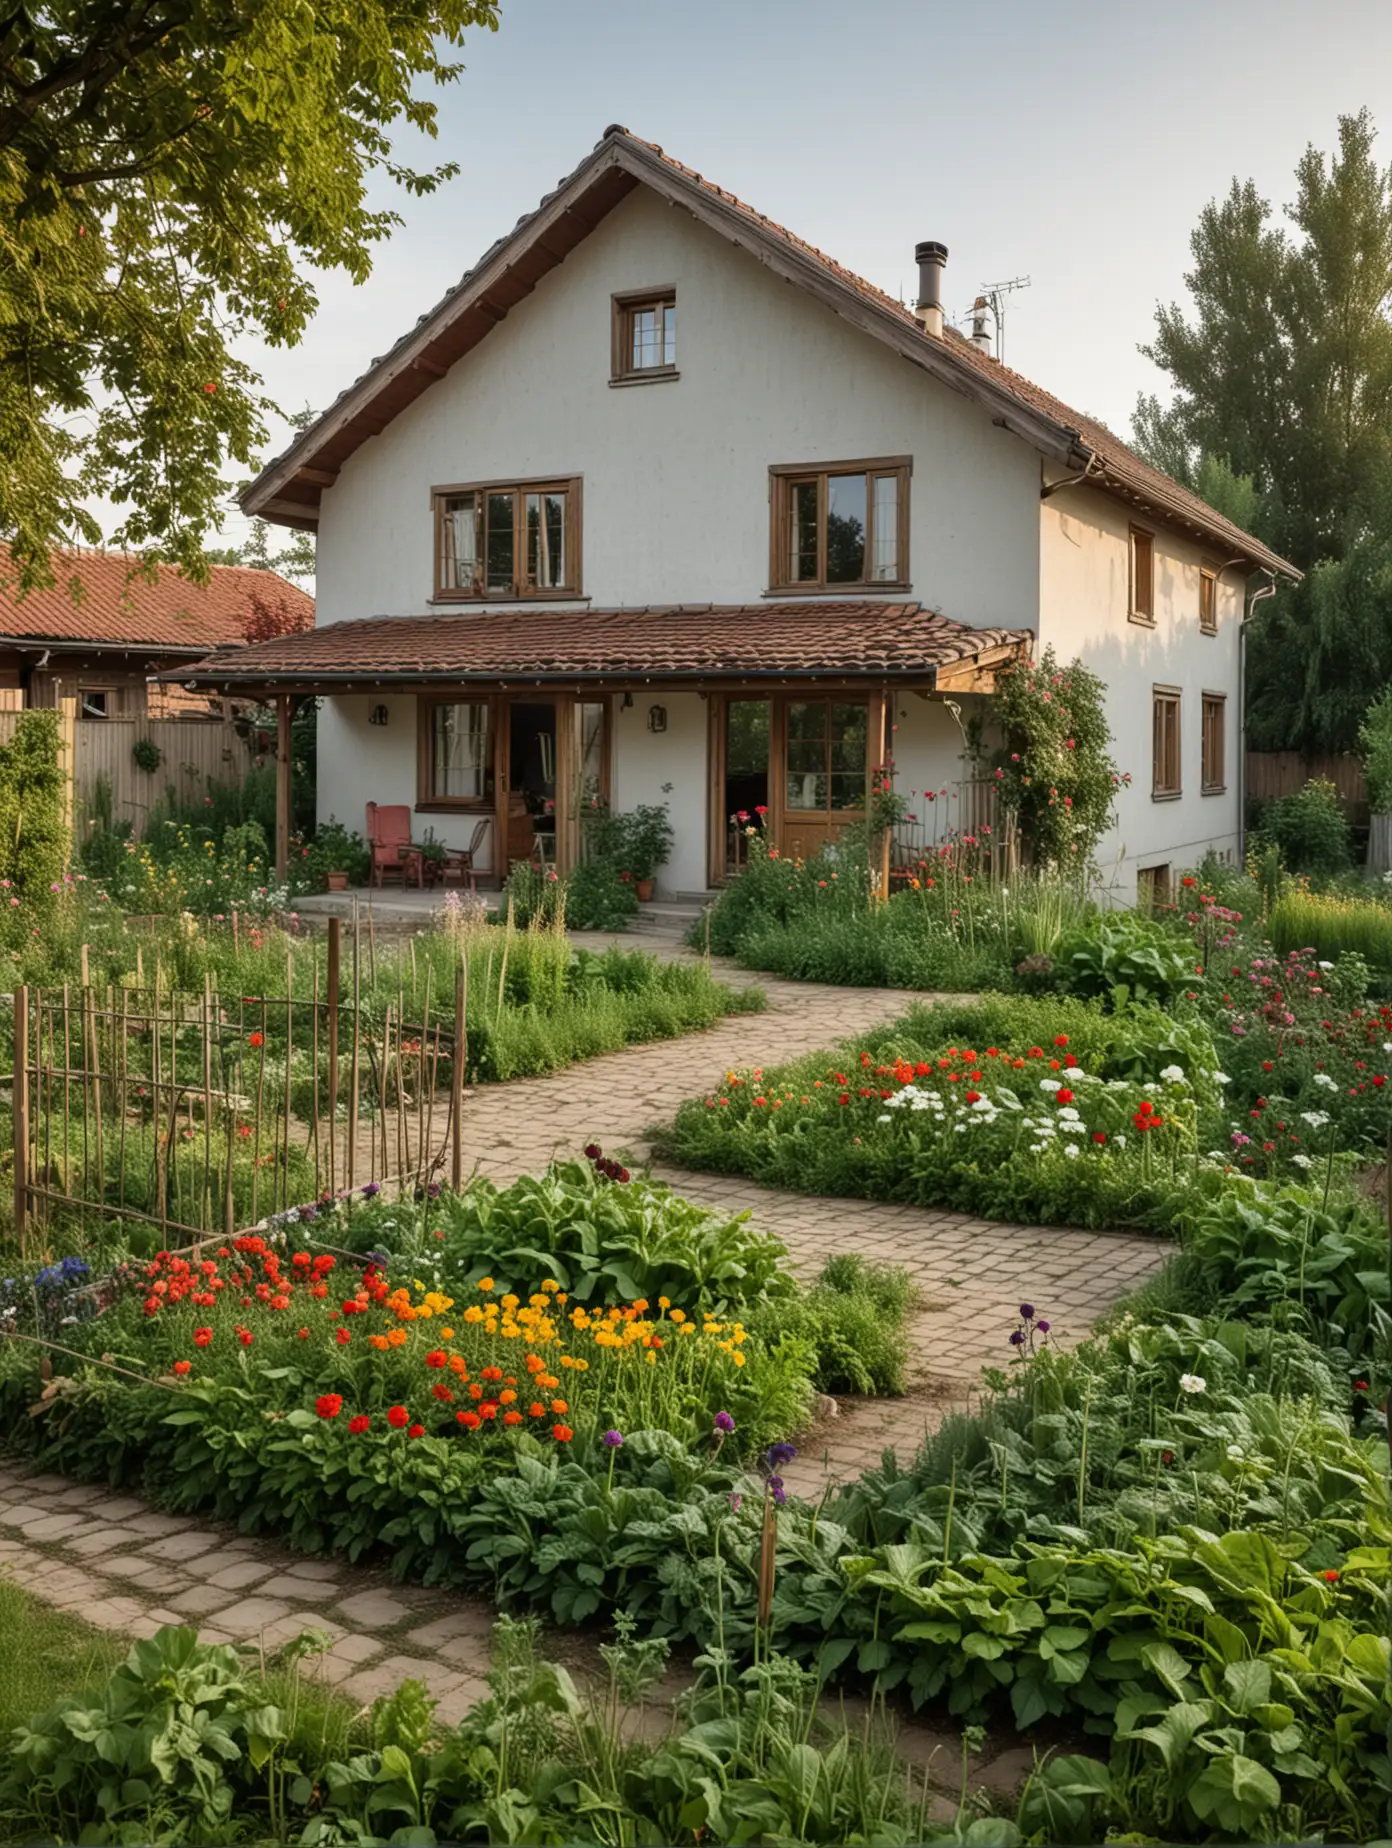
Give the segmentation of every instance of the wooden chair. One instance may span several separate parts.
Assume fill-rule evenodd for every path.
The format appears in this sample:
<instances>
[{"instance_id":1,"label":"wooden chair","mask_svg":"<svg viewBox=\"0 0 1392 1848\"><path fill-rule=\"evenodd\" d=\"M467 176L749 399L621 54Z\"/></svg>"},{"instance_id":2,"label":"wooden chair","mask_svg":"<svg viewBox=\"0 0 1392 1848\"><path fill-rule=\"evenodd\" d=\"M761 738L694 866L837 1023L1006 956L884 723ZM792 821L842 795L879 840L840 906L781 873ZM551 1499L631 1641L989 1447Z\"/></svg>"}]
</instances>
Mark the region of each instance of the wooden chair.
<instances>
[{"instance_id":1,"label":"wooden chair","mask_svg":"<svg viewBox=\"0 0 1392 1848\"><path fill-rule=\"evenodd\" d=\"M470 891L476 890L476 856L482 846L490 825L490 818L484 817L476 822L469 844L465 849L447 849L441 870L441 884L446 887L452 883L463 886L466 878Z\"/></svg>"},{"instance_id":2,"label":"wooden chair","mask_svg":"<svg viewBox=\"0 0 1392 1848\"><path fill-rule=\"evenodd\" d=\"M380 805L370 801L366 806L367 837L371 854L371 882L380 889L389 875L399 877L402 887L406 886L409 872L414 871L417 887L423 886L421 856L411 850L411 811L408 805Z\"/></svg>"}]
</instances>

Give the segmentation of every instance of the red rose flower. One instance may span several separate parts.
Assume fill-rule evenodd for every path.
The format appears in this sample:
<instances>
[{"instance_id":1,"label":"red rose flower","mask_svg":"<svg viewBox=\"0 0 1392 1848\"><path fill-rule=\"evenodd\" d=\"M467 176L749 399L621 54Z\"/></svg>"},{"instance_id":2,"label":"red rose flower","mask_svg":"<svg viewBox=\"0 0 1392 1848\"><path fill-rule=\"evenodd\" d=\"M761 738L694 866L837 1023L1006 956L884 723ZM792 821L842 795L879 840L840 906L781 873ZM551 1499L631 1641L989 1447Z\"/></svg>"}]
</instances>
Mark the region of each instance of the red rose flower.
<instances>
[{"instance_id":1,"label":"red rose flower","mask_svg":"<svg viewBox=\"0 0 1392 1848\"><path fill-rule=\"evenodd\" d=\"M350 1433L356 1435L365 1432L369 1429L371 1421L369 1415L359 1414L351 1418L347 1427Z\"/></svg>"},{"instance_id":2,"label":"red rose flower","mask_svg":"<svg viewBox=\"0 0 1392 1848\"><path fill-rule=\"evenodd\" d=\"M407 1437L413 1439L421 1437L425 1434L425 1427L418 1423L412 1425L408 1428Z\"/></svg>"},{"instance_id":3,"label":"red rose flower","mask_svg":"<svg viewBox=\"0 0 1392 1848\"><path fill-rule=\"evenodd\" d=\"M335 1393L328 1393L320 1396L316 1401L315 1409L318 1416L326 1420L336 1418L341 1412L343 1404L342 1396Z\"/></svg>"},{"instance_id":4,"label":"red rose flower","mask_svg":"<svg viewBox=\"0 0 1392 1848\"><path fill-rule=\"evenodd\" d=\"M387 1413L388 1422L394 1428L404 1428L410 1422L410 1414L405 1406L397 1405L390 1408Z\"/></svg>"}]
</instances>

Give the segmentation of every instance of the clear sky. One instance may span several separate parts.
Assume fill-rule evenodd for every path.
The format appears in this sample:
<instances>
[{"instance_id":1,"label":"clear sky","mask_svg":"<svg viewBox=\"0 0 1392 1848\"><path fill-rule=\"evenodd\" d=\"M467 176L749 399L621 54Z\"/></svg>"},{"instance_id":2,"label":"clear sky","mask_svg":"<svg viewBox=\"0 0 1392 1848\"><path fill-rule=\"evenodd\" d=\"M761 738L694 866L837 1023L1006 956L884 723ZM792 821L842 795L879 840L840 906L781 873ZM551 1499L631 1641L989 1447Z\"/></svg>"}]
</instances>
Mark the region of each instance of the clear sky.
<instances>
[{"instance_id":1,"label":"clear sky","mask_svg":"<svg viewBox=\"0 0 1392 1848\"><path fill-rule=\"evenodd\" d=\"M1338 115L1369 106L1385 137L1381 154L1392 164L1392 3L1368 0L1172 0L1161 8L1131 0L951 0L576 0L502 0L499 32L470 34L459 82L438 93L441 131L435 157L458 161L461 175L430 199L395 198L404 221L363 288L325 277L320 315L298 350L251 354L281 405L324 407L578 162L612 121L625 124L887 290L913 296L915 241L937 237L950 247L944 305L960 318L982 283L1027 274L1032 286L1009 299L1007 362L1124 434L1138 393L1164 384L1137 348L1150 334L1156 302L1182 296L1190 235L1201 207L1241 174L1279 207L1293 196L1293 166L1308 143L1332 148ZM413 136L401 155L423 165L432 153Z\"/></svg>"}]
</instances>

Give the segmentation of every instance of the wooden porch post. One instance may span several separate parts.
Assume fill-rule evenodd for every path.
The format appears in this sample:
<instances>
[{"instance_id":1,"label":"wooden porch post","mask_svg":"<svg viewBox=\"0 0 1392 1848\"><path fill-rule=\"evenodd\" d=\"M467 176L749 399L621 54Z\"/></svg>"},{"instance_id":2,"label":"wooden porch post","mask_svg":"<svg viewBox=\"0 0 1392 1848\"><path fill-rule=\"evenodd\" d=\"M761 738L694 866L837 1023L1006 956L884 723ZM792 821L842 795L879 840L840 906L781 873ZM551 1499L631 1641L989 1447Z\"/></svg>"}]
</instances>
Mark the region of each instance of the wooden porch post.
<instances>
[{"instance_id":1,"label":"wooden porch post","mask_svg":"<svg viewBox=\"0 0 1392 1848\"><path fill-rule=\"evenodd\" d=\"M868 778L872 781L874 770L888 763L890 752L892 708L892 695L887 687L881 687L870 694L868 718ZM888 898L890 851L890 834L886 828L876 846L876 870L879 880L878 900L882 903ZM867 807L871 807L871 799L867 790Z\"/></svg>"},{"instance_id":2,"label":"wooden porch post","mask_svg":"<svg viewBox=\"0 0 1392 1848\"><path fill-rule=\"evenodd\" d=\"M289 843L291 820L291 728L293 712L293 701L290 695L282 694L276 698L277 724L275 854L275 880L277 885L284 885L288 877Z\"/></svg>"},{"instance_id":3,"label":"wooden porch post","mask_svg":"<svg viewBox=\"0 0 1392 1848\"><path fill-rule=\"evenodd\" d=\"M576 794L577 728L576 696L571 693L557 693L555 701L555 776L556 870L562 878L573 869L578 860L578 824Z\"/></svg>"},{"instance_id":4,"label":"wooden porch post","mask_svg":"<svg viewBox=\"0 0 1392 1848\"><path fill-rule=\"evenodd\" d=\"M63 823L71 838L76 818L75 797L78 773L77 754L77 724L78 702L75 696L61 695L58 701L60 749L62 759L63 789ZM72 852L77 847L73 841Z\"/></svg>"}]
</instances>

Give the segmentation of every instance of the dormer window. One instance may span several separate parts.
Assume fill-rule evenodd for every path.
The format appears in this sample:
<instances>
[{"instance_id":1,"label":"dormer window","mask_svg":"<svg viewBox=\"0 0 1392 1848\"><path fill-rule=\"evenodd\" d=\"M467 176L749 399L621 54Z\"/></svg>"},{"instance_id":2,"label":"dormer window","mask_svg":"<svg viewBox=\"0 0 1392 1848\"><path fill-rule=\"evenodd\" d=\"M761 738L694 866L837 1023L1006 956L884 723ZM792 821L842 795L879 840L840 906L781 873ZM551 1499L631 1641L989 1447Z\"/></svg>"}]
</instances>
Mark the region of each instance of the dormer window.
<instances>
[{"instance_id":1,"label":"dormer window","mask_svg":"<svg viewBox=\"0 0 1392 1848\"><path fill-rule=\"evenodd\" d=\"M466 485L433 489L435 516L435 599L453 601L579 596L580 588L579 478Z\"/></svg>"},{"instance_id":2,"label":"dormer window","mask_svg":"<svg viewBox=\"0 0 1392 1848\"><path fill-rule=\"evenodd\" d=\"M673 288L656 288L612 297L612 384L642 383L677 377L676 360L676 300Z\"/></svg>"}]
</instances>

